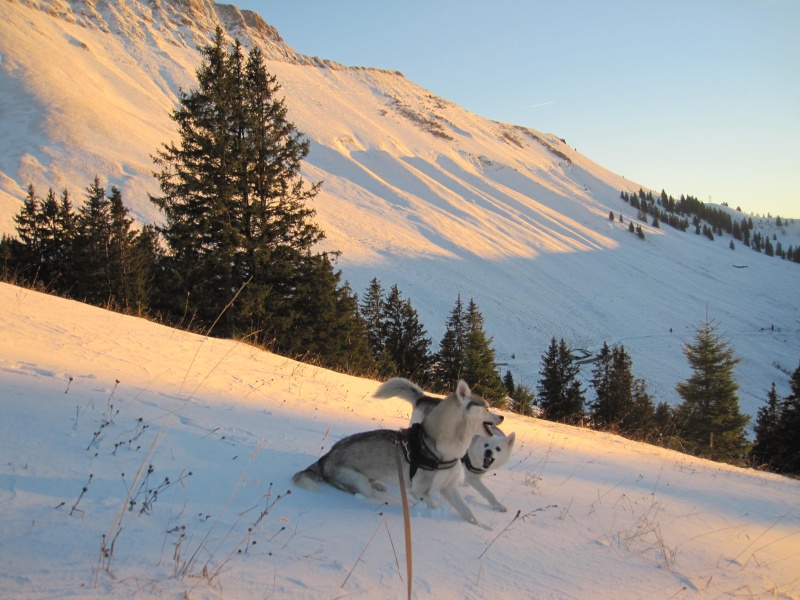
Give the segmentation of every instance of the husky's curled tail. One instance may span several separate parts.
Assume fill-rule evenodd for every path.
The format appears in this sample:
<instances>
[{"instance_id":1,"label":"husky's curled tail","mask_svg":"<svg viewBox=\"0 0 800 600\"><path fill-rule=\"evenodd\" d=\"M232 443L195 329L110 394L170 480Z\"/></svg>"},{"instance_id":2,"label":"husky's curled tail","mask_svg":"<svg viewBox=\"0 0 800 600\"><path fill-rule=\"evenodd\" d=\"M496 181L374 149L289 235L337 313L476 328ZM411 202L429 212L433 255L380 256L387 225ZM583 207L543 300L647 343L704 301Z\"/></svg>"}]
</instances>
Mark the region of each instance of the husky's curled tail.
<instances>
[{"instance_id":1,"label":"husky's curled tail","mask_svg":"<svg viewBox=\"0 0 800 600\"><path fill-rule=\"evenodd\" d=\"M314 463L305 469L296 473L295 474L292 479L293 483L298 486L309 491L315 491L318 489L317 484L324 481L319 461Z\"/></svg>"},{"instance_id":2,"label":"husky's curled tail","mask_svg":"<svg viewBox=\"0 0 800 600\"><path fill-rule=\"evenodd\" d=\"M394 378L382 384L372 395L377 398L386 398L397 397L402 398L412 404L413 409L410 424L421 423L425 416L431 412L442 400L439 398L429 396L416 384L404 378Z\"/></svg>"}]
</instances>

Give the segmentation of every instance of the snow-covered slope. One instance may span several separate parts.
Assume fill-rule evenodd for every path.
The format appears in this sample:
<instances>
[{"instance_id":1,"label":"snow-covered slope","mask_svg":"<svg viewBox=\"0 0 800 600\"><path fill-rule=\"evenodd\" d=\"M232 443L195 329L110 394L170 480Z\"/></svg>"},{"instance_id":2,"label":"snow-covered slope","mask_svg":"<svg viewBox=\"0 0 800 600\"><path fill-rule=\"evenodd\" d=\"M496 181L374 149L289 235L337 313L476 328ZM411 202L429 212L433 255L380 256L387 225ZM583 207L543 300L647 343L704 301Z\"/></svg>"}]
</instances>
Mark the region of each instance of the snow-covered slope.
<instances>
[{"instance_id":1,"label":"snow-covered slope","mask_svg":"<svg viewBox=\"0 0 800 600\"><path fill-rule=\"evenodd\" d=\"M626 231L636 213L618 197L621 190L636 191L640 186L593 163L554 135L483 119L387 70L346 67L297 53L255 14L205 0L122 1L89 3L77 0L0 2L0 137L9 141L0 148L0 230L10 233L27 184L34 183L38 189L69 187L77 203L94 174L122 188L125 200L141 223L160 219L146 192L157 193L150 155L175 134L169 115L179 88L193 87L198 45L206 43L217 21L247 46L260 44L269 58L269 68L281 82L291 118L312 142L303 175L324 185L314 205L329 247L343 252L339 266L355 291L363 292L374 276L388 288L395 282L417 310L436 346L457 295L477 301L501 361L519 380L535 387L541 357L551 337L564 337L572 347L597 351L603 342L624 344L633 359L635 375L646 379L657 401L677 402L674 384L690 374L680 347L693 336L693 326L708 315L731 341L743 362L737 371L743 411L754 415L772 381L786 394L788 374L800 361L800 267L741 248L731 251L727 242L644 225L645 242ZM786 247L800 244L800 223L772 233ZM608 221L609 211L623 215L625 223ZM667 190L675 195L692 190Z\"/></svg>"},{"instance_id":2,"label":"snow-covered slope","mask_svg":"<svg viewBox=\"0 0 800 600\"><path fill-rule=\"evenodd\" d=\"M0 283L0 597L7 598L406 598L406 573L402 507L396 487L376 498L356 498L325 485L316 494L292 488L290 479L343 436L371 429L404 427L411 411L404 401L371 397L379 382L345 376L282 358L234 341L207 338ZM487 598L624 599L657 598L800 598L798 571L800 481L716 464L609 435L507 414L503 427L518 438L512 459L487 483L510 511L499 514L469 488L462 491L483 528L465 523L450 508L411 507L414 597L446 600Z\"/></svg>"}]
</instances>

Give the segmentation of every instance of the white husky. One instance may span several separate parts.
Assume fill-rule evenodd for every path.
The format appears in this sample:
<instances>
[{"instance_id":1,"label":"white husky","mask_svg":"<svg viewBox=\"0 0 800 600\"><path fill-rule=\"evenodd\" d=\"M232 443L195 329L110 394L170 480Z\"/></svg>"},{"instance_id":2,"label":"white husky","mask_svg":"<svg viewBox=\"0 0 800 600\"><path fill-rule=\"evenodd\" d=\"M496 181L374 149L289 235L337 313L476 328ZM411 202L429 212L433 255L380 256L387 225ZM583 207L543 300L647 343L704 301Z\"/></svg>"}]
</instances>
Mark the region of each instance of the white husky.
<instances>
[{"instance_id":1,"label":"white husky","mask_svg":"<svg viewBox=\"0 0 800 600\"><path fill-rule=\"evenodd\" d=\"M483 398L473 395L465 381L459 381L455 393L442 400L418 422L408 429L398 431L386 430L368 431L343 438L333 445L330 450L315 463L294 475L293 482L302 488L314 490L317 482L323 481L354 494L373 495L374 491L386 491L386 483L399 483L397 457L401 453L401 467L406 486L414 497L425 501L429 507L436 508L434 496L440 493L469 523L478 524L477 520L458 492L458 481L463 470L461 461L474 437L493 438L493 428L502 423L503 417L489 411L487 402Z\"/></svg>"},{"instance_id":2,"label":"white husky","mask_svg":"<svg viewBox=\"0 0 800 600\"><path fill-rule=\"evenodd\" d=\"M484 436L475 436L462 460L465 470L465 481L475 489L498 511L505 512L508 510L483 483L482 476L489 471L499 469L509 461L515 440L514 432L507 436L498 428L494 427L492 436L488 439ZM400 397L410 402L413 407L410 424L420 423L443 400L425 394L419 386L404 378L394 378L381 385L374 395L379 398Z\"/></svg>"}]
</instances>

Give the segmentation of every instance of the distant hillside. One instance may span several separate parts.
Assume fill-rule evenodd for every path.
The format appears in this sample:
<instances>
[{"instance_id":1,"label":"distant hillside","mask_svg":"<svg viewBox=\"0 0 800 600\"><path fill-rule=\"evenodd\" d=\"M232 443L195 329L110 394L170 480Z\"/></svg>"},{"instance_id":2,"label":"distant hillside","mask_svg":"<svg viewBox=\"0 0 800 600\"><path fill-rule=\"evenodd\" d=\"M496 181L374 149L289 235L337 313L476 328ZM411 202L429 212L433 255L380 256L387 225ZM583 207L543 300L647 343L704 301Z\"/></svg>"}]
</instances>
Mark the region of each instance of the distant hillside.
<instances>
[{"instance_id":1,"label":"distant hillside","mask_svg":"<svg viewBox=\"0 0 800 600\"><path fill-rule=\"evenodd\" d=\"M312 143L303 176L324 183L314 207L330 248L342 251L339 266L355 291L363 292L375 276L387 287L395 283L419 312L436 348L456 295L476 299L503 367L535 388L541 356L551 337L564 338L573 347L596 351L604 342L625 344L637 376L646 379L656 399L676 403L675 383L689 374L681 347L693 334L693 326L710 314L744 361L737 370L743 411L754 414L774 380L782 394L788 392L785 372L800 361L800 267L739 245L731 251L727 233L714 239L637 220L637 212L619 194L638 192L641 186L601 167L575 151L557 135L484 119L408 81L400 73L372 68L352 68L295 52L257 14L204 0L125 1L93 4L77 0L0 2L0 135L6 142L0 150L0 232L10 233L28 183L43 191L68 187L77 203L95 173L108 185L117 185L140 223L159 222L160 216L146 195L156 191L151 154L176 134L169 116L180 88L192 88L199 52L217 22L247 47L261 46L282 86L292 119ZM773 219L754 219L754 229L796 248L800 239L798 222L776 228ZM631 220L641 226L644 239L627 232Z\"/></svg>"}]
</instances>

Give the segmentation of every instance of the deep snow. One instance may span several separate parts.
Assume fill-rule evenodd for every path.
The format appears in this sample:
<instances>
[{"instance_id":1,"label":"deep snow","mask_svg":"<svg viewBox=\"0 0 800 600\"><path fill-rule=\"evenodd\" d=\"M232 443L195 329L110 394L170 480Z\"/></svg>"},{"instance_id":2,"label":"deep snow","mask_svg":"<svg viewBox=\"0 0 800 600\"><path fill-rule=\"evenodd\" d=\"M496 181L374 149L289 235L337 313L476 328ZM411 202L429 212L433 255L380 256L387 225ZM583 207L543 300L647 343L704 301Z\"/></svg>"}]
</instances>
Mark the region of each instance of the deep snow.
<instances>
[{"instance_id":1,"label":"deep snow","mask_svg":"<svg viewBox=\"0 0 800 600\"><path fill-rule=\"evenodd\" d=\"M404 401L373 399L378 382L337 374L271 354L239 342L204 337L0 283L0 596L10 598L339 598L404 598L406 572L401 502L396 487L378 498L356 498L325 485L317 494L291 488L290 478L343 436L366 429L404 427L410 412ZM494 512L476 492L462 491L483 528L467 524L449 508L411 507L415 598L717 598L740 597L800 598L800 481L713 463L605 434L506 414L505 431L515 431L518 443L509 465L487 482L510 512ZM154 498L152 493L167 477L172 484Z\"/></svg>"}]
</instances>

